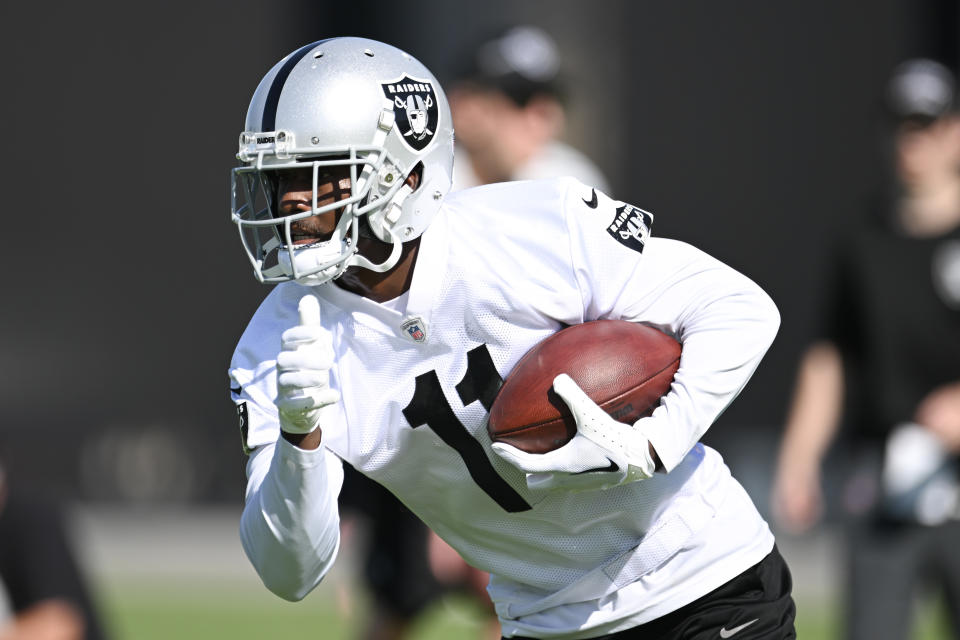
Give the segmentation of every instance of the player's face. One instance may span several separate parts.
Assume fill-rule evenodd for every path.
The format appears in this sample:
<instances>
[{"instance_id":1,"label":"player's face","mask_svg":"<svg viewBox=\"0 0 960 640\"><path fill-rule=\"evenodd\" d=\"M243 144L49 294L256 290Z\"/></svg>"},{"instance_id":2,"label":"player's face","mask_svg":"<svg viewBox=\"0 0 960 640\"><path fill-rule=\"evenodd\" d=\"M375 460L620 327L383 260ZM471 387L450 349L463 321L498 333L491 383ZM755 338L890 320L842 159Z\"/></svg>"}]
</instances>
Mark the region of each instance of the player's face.
<instances>
[{"instance_id":1,"label":"player's face","mask_svg":"<svg viewBox=\"0 0 960 640\"><path fill-rule=\"evenodd\" d=\"M313 166L301 168L281 171L278 177L278 189L277 193L279 214L285 216L312 210L313 195ZM348 198L350 194L351 183L347 166L319 167L317 182L317 208ZM291 228L294 245L306 245L329 239L333 233L340 210L336 210L292 222Z\"/></svg>"}]
</instances>

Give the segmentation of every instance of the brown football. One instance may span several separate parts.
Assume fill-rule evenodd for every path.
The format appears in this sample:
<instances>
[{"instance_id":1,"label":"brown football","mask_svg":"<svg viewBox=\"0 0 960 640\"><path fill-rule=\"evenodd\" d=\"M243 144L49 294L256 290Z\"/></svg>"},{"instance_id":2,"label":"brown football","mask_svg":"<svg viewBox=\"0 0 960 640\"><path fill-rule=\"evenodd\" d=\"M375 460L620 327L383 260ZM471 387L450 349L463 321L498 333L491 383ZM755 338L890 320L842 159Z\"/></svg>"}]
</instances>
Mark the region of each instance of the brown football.
<instances>
[{"instance_id":1,"label":"brown football","mask_svg":"<svg viewBox=\"0 0 960 640\"><path fill-rule=\"evenodd\" d=\"M489 417L488 430L493 441L507 443L529 453L545 453L566 444L576 433L576 425L565 403L552 389L553 379L561 373L567 373L591 399L618 421L630 423L652 412L669 389L679 365L681 346L674 338L650 326L622 320L598 320L564 328L534 346L516 365L507 377L492 405Z\"/></svg>"}]
</instances>

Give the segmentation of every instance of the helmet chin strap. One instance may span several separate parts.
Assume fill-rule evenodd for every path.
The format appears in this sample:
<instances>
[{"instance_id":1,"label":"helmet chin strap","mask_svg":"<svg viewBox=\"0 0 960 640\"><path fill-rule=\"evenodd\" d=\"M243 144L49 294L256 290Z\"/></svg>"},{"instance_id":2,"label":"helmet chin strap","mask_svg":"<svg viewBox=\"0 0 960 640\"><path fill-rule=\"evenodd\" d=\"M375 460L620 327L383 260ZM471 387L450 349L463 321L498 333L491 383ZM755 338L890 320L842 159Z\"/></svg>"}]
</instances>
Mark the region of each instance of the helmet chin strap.
<instances>
[{"instance_id":1,"label":"helmet chin strap","mask_svg":"<svg viewBox=\"0 0 960 640\"><path fill-rule=\"evenodd\" d=\"M379 263L375 263L358 253L353 255L347 262L349 265L361 267L379 273L385 272L393 268L399 261L402 249L402 242L397 238L393 237L391 252L387 258ZM389 233L389 230L384 229Z\"/></svg>"},{"instance_id":2,"label":"helmet chin strap","mask_svg":"<svg viewBox=\"0 0 960 640\"><path fill-rule=\"evenodd\" d=\"M278 257L279 265L287 275L294 275L294 265L297 272L306 274L296 278L297 282L309 286L318 286L339 278L349 266L356 266L380 273L390 270L399 262L402 250L402 242L388 230L384 230L392 237L392 246L390 254L382 262L376 263L357 253L338 263L324 269L310 273L339 255L340 240L330 240L296 251L292 262L289 251L281 248Z\"/></svg>"},{"instance_id":3,"label":"helmet chin strap","mask_svg":"<svg viewBox=\"0 0 960 640\"><path fill-rule=\"evenodd\" d=\"M388 271L394 267L399 261L402 249L402 242L398 236L393 233L392 226L402 213L402 206L404 202L413 192L413 188L408 184L404 184L383 209L367 214L365 220L367 228L377 240L386 243L392 243L391 252L387 258L379 263L374 263L368 258L358 253L353 255L348 261L349 265L356 266L380 273Z\"/></svg>"}]
</instances>

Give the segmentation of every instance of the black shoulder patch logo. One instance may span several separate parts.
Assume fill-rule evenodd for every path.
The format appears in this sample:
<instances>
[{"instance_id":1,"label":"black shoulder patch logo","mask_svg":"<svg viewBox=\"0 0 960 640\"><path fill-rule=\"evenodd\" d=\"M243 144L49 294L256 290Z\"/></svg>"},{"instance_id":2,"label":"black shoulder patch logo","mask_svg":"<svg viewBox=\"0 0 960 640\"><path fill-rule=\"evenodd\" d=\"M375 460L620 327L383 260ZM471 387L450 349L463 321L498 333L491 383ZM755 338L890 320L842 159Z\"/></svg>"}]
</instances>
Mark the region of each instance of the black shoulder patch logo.
<instances>
[{"instance_id":1,"label":"black shoulder patch logo","mask_svg":"<svg viewBox=\"0 0 960 640\"><path fill-rule=\"evenodd\" d=\"M650 234L653 218L651 213L628 204L624 204L616 209L616 214L612 223L608 226L607 231L613 238L628 248L641 253Z\"/></svg>"},{"instance_id":2,"label":"black shoulder patch logo","mask_svg":"<svg viewBox=\"0 0 960 640\"><path fill-rule=\"evenodd\" d=\"M435 90L431 82L414 78L405 75L398 80L382 84L385 97L391 101L395 117L395 123L405 143L416 151L421 151L432 141L437 130L439 118L439 112Z\"/></svg>"},{"instance_id":3,"label":"black shoulder patch logo","mask_svg":"<svg viewBox=\"0 0 960 640\"><path fill-rule=\"evenodd\" d=\"M242 446L244 454L249 456L252 450L248 447L249 419L246 402L241 402L236 405L236 408L241 436Z\"/></svg>"}]
</instances>

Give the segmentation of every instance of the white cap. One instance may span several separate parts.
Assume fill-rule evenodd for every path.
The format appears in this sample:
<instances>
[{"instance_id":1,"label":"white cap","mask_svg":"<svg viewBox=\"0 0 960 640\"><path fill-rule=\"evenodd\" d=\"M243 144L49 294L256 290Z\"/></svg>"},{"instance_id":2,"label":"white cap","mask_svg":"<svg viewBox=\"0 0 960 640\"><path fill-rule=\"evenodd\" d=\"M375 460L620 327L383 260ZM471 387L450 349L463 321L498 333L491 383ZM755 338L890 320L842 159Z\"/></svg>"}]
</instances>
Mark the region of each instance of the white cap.
<instances>
[{"instance_id":1,"label":"white cap","mask_svg":"<svg viewBox=\"0 0 960 640\"><path fill-rule=\"evenodd\" d=\"M898 118L908 118L915 117L936 119L948 112L953 106L955 87L953 75L944 65L929 59L913 59L902 63L895 68L888 85L887 101L892 114Z\"/></svg>"}]
</instances>

